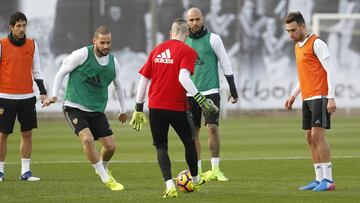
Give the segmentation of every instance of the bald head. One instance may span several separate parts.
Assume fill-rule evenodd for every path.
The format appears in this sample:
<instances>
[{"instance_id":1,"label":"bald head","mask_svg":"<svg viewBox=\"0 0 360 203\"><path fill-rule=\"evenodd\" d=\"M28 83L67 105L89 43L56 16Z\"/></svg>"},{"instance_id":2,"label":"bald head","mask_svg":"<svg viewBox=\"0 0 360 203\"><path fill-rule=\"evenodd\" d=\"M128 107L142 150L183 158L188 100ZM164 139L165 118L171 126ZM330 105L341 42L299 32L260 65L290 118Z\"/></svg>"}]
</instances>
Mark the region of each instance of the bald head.
<instances>
[{"instance_id":1,"label":"bald head","mask_svg":"<svg viewBox=\"0 0 360 203\"><path fill-rule=\"evenodd\" d=\"M180 18L174 21L171 28L171 38L173 39L177 39L182 41L186 41L185 40L189 33L189 28L185 20Z\"/></svg>"},{"instance_id":2,"label":"bald head","mask_svg":"<svg viewBox=\"0 0 360 203\"><path fill-rule=\"evenodd\" d=\"M202 16L202 13L200 9L196 7L194 7L190 8L187 12L186 16L186 20L188 20L189 16L195 15L198 16Z\"/></svg>"},{"instance_id":3,"label":"bald head","mask_svg":"<svg viewBox=\"0 0 360 203\"><path fill-rule=\"evenodd\" d=\"M197 32L201 31L202 27L203 27L204 19L201 11L199 8L193 7L188 10L186 15L186 19L191 32L193 33L197 33Z\"/></svg>"}]
</instances>

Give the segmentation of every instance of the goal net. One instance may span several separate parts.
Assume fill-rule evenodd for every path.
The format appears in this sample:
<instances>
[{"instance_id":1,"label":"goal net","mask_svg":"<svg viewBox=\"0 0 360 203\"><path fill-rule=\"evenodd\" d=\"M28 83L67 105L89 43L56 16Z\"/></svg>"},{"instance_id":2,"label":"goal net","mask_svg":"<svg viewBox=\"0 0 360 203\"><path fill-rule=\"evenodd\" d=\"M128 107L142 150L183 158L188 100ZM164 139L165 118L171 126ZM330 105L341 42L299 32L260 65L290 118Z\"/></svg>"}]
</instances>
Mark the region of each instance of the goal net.
<instances>
[{"instance_id":1,"label":"goal net","mask_svg":"<svg viewBox=\"0 0 360 203\"><path fill-rule=\"evenodd\" d=\"M312 31L316 34L320 36L325 40L333 40L335 34L339 40L342 40L338 43L346 43L346 40L351 49L359 53L360 53L360 14L358 13L351 14L331 13L315 13L312 20L313 24L312 25Z\"/></svg>"},{"instance_id":2,"label":"goal net","mask_svg":"<svg viewBox=\"0 0 360 203\"><path fill-rule=\"evenodd\" d=\"M336 82L336 95L344 106L351 107L360 107L355 103L360 102L360 80L357 78L360 73L360 13L348 13L344 14L338 13L331 14L333 13L320 14L318 13L313 15L312 32L321 37L327 44L329 48L331 58L334 64L334 74Z\"/></svg>"}]
</instances>

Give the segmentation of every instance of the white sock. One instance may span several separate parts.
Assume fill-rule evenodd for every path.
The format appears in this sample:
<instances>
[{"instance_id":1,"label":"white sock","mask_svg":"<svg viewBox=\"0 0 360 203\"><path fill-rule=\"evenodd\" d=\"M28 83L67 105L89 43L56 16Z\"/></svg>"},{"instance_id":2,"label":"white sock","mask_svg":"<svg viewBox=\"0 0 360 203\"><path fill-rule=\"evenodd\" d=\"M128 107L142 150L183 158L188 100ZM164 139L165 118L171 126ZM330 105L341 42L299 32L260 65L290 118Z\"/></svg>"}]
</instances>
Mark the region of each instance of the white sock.
<instances>
[{"instance_id":1,"label":"white sock","mask_svg":"<svg viewBox=\"0 0 360 203\"><path fill-rule=\"evenodd\" d=\"M326 162L328 163L322 163L323 172L324 176L324 179L329 179L327 180L333 181L332 174L332 166L331 162Z\"/></svg>"},{"instance_id":2,"label":"white sock","mask_svg":"<svg viewBox=\"0 0 360 203\"><path fill-rule=\"evenodd\" d=\"M202 161L200 160L199 159L197 163L198 167L198 173L202 173Z\"/></svg>"},{"instance_id":3,"label":"white sock","mask_svg":"<svg viewBox=\"0 0 360 203\"><path fill-rule=\"evenodd\" d=\"M21 174L24 174L25 172L30 171L30 163L31 159L29 159L21 158Z\"/></svg>"},{"instance_id":4,"label":"white sock","mask_svg":"<svg viewBox=\"0 0 360 203\"><path fill-rule=\"evenodd\" d=\"M93 166L97 172L100 177L102 181L103 182L105 183L109 181L110 178L108 174L102 164L100 160L99 162L93 165Z\"/></svg>"},{"instance_id":5,"label":"white sock","mask_svg":"<svg viewBox=\"0 0 360 203\"><path fill-rule=\"evenodd\" d=\"M105 161L101 160L101 162L103 166L105 169L106 170L107 170L109 163L109 161Z\"/></svg>"},{"instance_id":6,"label":"white sock","mask_svg":"<svg viewBox=\"0 0 360 203\"><path fill-rule=\"evenodd\" d=\"M173 188L175 188L175 187L174 183L172 179L170 179L165 182L166 184L166 189L169 190Z\"/></svg>"},{"instance_id":7,"label":"white sock","mask_svg":"<svg viewBox=\"0 0 360 203\"><path fill-rule=\"evenodd\" d=\"M194 177L192 177L192 180L193 184L198 184L200 180L200 176L198 175Z\"/></svg>"},{"instance_id":8,"label":"white sock","mask_svg":"<svg viewBox=\"0 0 360 203\"><path fill-rule=\"evenodd\" d=\"M4 173L4 166L5 162L0 162L0 172L3 173Z\"/></svg>"},{"instance_id":9,"label":"white sock","mask_svg":"<svg viewBox=\"0 0 360 203\"><path fill-rule=\"evenodd\" d=\"M211 158L212 170L219 169L219 165L220 159L219 157L213 157Z\"/></svg>"},{"instance_id":10,"label":"white sock","mask_svg":"<svg viewBox=\"0 0 360 203\"><path fill-rule=\"evenodd\" d=\"M316 163L315 162L314 167L316 178L316 180L320 182L324 177L322 165L321 163Z\"/></svg>"}]
</instances>

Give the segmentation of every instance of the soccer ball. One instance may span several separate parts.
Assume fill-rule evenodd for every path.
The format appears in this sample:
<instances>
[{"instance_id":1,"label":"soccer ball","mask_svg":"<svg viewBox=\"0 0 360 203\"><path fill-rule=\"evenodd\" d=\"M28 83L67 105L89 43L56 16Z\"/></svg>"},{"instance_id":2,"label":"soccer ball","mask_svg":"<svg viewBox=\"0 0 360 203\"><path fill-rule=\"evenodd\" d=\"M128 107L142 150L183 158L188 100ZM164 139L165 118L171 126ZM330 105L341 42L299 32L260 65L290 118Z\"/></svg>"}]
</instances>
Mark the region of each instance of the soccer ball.
<instances>
[{"instance_id":1,"label":"soccer ball","mask_svg":"<svg viewBox=\"0 0 360 203\"><path fill-rule=\"evenodd\" d=\"M195 190L191 187L192 185L192 178L191 174L189 170L184 170L179 173L176 179L176 183L179 190L186 193L187 192L192 192Z\"/></svg>"}]
</instances>

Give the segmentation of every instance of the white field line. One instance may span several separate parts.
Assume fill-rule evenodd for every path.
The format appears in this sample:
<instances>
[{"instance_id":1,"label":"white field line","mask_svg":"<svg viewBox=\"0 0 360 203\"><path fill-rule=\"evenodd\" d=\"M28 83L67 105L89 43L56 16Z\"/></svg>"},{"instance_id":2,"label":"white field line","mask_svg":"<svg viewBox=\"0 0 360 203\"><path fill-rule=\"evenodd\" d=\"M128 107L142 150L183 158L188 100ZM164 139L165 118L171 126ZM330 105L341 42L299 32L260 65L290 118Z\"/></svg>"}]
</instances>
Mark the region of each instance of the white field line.
<instances>
[{"instance_id":1,"label":"white field line","mask_svg":"<svg viewBox=\"0 0 360 203\"><path fill-rule=\"evenodd\" d=\"M295 160L310 159L310 156L306 156L300 157L301 156L297 157L252 157L232 158L224 158L220 160L225 161L233 161L264 160ZM72 164L85 163L89 163L89 161L80 160L76 160L70 161L32 161L31 164ZM155 160L145 161L147 160L112 160L111 163L157 163L157 161ZM360 158L360 155L351 155L347 156L333 156L332 159L349 159ZM6 165L13 165L20 164L20 160L19 162L6 162ZM183 162L186 160L172 160L172 162ZM208 159L204 159L202 160L209 161L209 159Z\"/></svg>"}]
</instances>

